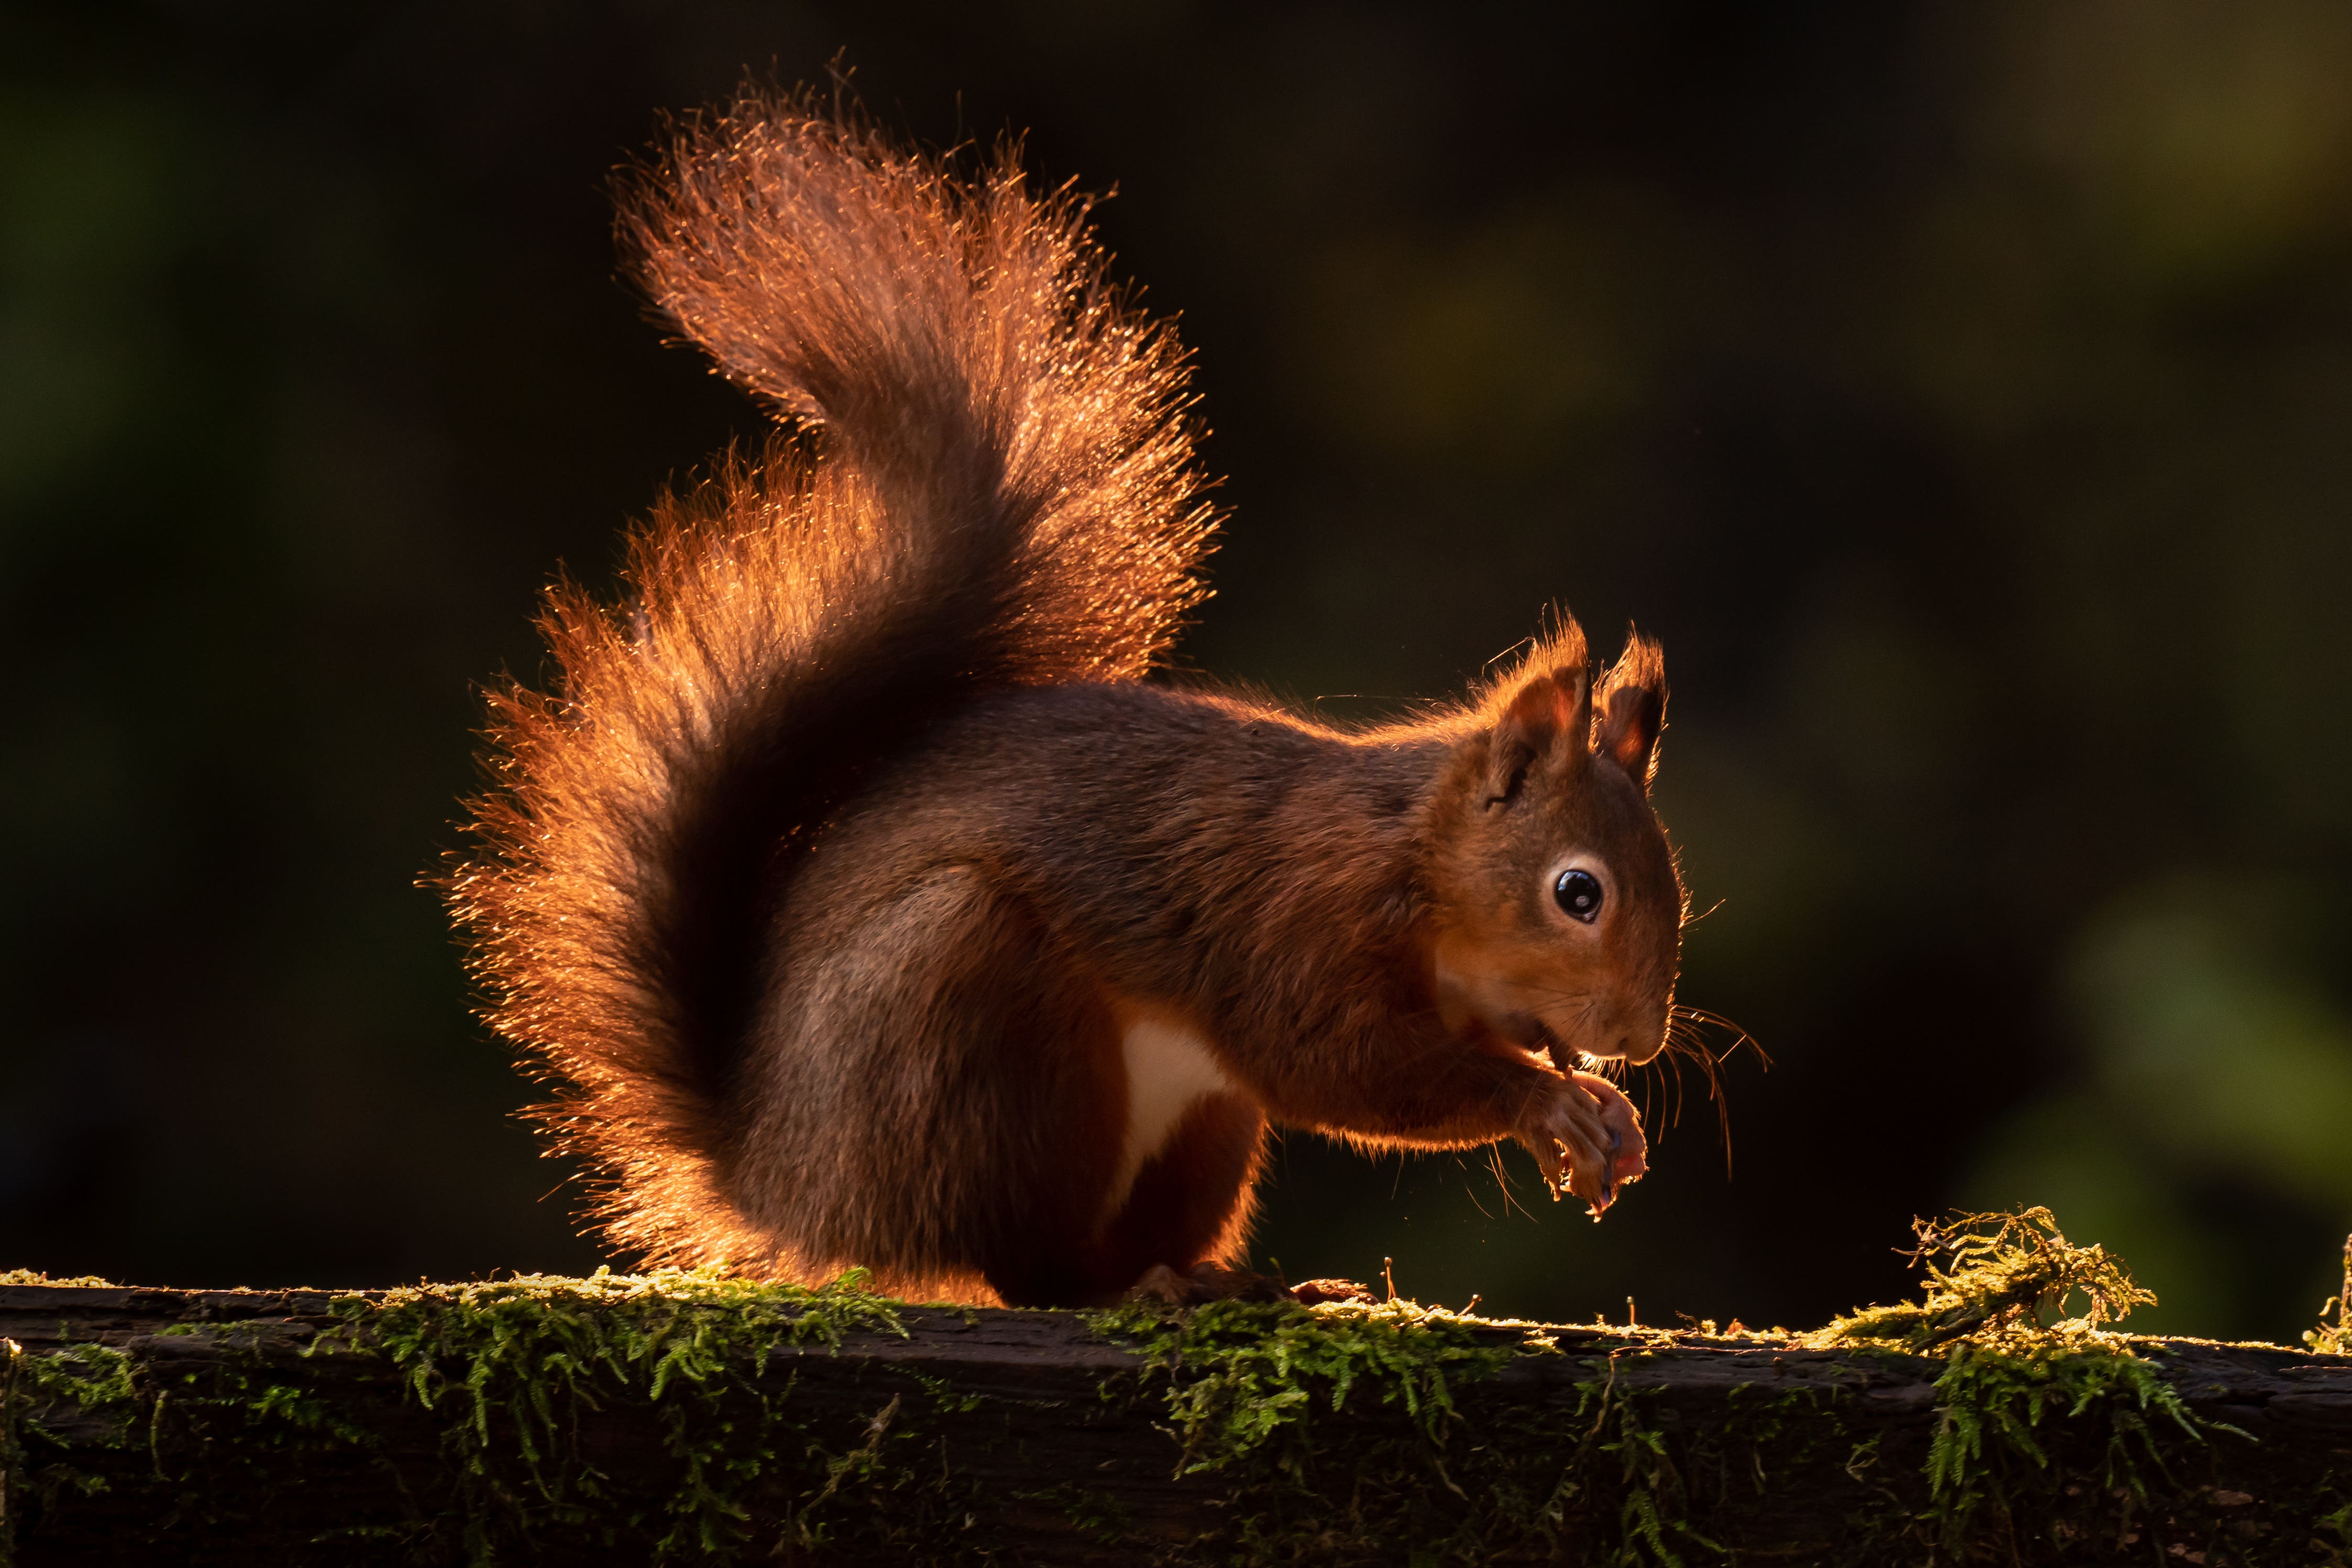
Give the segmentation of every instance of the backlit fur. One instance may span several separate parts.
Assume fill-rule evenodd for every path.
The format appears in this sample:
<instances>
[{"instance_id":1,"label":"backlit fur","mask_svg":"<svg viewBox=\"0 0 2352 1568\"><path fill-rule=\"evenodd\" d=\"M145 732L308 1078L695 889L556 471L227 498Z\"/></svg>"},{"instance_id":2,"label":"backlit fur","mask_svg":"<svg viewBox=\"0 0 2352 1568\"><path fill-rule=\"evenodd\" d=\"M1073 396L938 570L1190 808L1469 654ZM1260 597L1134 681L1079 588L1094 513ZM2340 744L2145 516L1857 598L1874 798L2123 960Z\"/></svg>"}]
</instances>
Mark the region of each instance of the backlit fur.
<instances>
[{"instance_id":1,"label":"backlit fur","mask_svg":"<svg viewBox=\"0 0 2352 1568\"><path fill-rule=\"evenodd\" d=\"M683 331L797 431L662 505L632 538L627 602L610 610L559 585L541 618L561 684L492 699L493 791L474 808L478 847L447 879L498 1027L556 1089L543 1121L603 1176L603 1218L614 1243L650 1258L812 1280L859 1264L898 1291L1041 1304L1110 1300L1150 1270L1238 1257L1270 1121L1381 1146L1452 1147L1517 1136L1596 1207L1643 1168L1639 1124L1612 1087L1571 1067L1579 1052L1644 1058L1663 1037L1678 949L1681 890L1646 793L1664 697L1655 646L1637 640L1594 694L1572 622L1472 702L1412 724L1343 734L1259 700L1140 681L1194 603L1212 524L1186 426L1183 361L1171 331L1120 305L1072 199L1032 196L1008 157L970 183L800 101L760 94L686 127L625 189L624 225L649 294ZM1572 851L1608 865L1612 904L1590 931L1547 911L1546 867Z\"/></svg>"}]
</instances>

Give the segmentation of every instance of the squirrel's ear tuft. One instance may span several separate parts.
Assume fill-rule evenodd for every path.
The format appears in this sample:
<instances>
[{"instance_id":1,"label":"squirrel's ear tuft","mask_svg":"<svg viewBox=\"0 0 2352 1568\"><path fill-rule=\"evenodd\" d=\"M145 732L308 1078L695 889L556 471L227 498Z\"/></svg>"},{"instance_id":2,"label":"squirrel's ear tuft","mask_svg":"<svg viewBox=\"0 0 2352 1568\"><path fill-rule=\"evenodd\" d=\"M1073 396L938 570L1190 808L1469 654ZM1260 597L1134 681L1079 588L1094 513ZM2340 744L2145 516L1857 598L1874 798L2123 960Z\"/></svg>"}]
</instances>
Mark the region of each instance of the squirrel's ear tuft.
<instances>
[{"instance_id":1,"label":"squirrel's ear tuft","mask_svg":"<svg viewBox=\"0 0 2352 1568\"><path fill-rule=\"evenodd\" d=\"M1486 803L1490 806L1507 800L1517 793L1531 766L1564 746L1570 767L1580 766L1586 757L1591 711L1591 695L1586 669L1579 664L1554 668L1522 679L1513 690L1494 727L1491 745Z\"/></svg>"},{"instance_id":2,"label":"squirrel's ear tuft","mask_svg":"<svg viewBox=\"0 0 2352 1568\"><path fill-rule=\"evenodd\" d=\"M1657 643L1635 633L1631 636L1622 656L1602 679L1595 705L1593 751L1617 764L1646 792L1655 772L1658 739L1663 729L1666 694L1662 651Z\"/></svg>"}]
</instances>

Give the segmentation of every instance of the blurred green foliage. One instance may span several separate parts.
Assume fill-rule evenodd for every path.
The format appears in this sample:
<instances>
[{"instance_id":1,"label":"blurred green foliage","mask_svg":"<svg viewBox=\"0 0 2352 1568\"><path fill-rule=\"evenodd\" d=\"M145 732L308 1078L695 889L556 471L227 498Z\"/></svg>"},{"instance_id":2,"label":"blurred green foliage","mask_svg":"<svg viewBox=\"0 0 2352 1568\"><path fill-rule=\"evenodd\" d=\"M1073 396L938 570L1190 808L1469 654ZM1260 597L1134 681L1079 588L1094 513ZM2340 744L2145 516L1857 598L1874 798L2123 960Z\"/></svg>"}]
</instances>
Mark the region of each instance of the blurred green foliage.
<instances>
[{"instance_id":1,"label":"blurred green foliage","mask_svg":"<svg viewBox=\"0 0 2352 1568\"><path fill-rule=\"evenodd\" d=\"M935 144L1026 128L1033 169L1122 193L1102 214L1122 267L1185 321L1234 522L1187 661L1354 717L1454 688L1564 600L1606 641L1631 618L1664 638L1676 687L1661 790L1697 903L1682 995L1747 1025L1778 1062L1731 1066L1733 1180L1702 1103L1666 1137L1654 1175L1597 1229L1551 1204L1511 1155L1517 1209L1477 1155L1373 1162L1292 1137L1277 1157L1259 1249L1297 1275L1396 1271L1408 1293L1512 1311L1808 1322L1902 1288L1879 1239L1950 1204L2047 1203L2164 1298L2134 1324L2291 1339L2310 1320L2352 1218L2352 15L2328 3L1277 9L713 3L677 6L408 4L324 12L263 4L0 9L0 644L14 680L1 753L0 1262L184 1283L360 1282L596 1262L509 1110L530 1095L472 1023L438 910L410 881L449 840L482 679L534 665L530 601L555 565L603 580L621 520L759 417L659 337L614 276L601 181L668 110L723 96L746 63L804 80L843 50L873 109Z\"/></svg>"}]
</instances>

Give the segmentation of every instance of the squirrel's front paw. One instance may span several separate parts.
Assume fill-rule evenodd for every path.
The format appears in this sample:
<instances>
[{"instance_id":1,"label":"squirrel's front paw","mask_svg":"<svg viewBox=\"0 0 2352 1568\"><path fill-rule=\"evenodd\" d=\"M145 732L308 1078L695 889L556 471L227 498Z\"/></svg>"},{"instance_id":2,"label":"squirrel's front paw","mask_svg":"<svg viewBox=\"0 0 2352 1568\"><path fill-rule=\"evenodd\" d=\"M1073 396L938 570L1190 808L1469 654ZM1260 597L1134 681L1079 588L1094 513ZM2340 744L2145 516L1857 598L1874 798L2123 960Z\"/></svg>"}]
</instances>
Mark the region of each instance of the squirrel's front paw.
<instances>
[{"instance_id":1,"label":"squirrel's front paw","mask_svg":"<svg viewBox=\"0 0 2352 1568\"><path fill-rule=\"evenodd\" d=\"M1562 1188L1585 1200L1596 1220L1615 1198L1619 1188L1646 1174L1646 1144L1636 1111L1613 1083L1589 1072L1570 1073L1517 1134L1519 1141L1532 1151L1557 1199Z\"/></svg>"}]
</instances>

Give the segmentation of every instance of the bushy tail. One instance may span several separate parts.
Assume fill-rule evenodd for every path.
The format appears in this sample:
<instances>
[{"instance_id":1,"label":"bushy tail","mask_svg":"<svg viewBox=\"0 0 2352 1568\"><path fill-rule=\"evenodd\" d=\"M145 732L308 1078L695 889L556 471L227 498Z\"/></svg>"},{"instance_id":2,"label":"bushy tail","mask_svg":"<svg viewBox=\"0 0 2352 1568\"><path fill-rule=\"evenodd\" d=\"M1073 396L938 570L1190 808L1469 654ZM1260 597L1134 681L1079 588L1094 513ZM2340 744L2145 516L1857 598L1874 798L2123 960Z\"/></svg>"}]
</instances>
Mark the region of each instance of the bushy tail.
<instances>
[{"instance_id":1,"label":"bushy tail","mask_svg":"<svg viewBox=\"0 0 2352 1568\"><path fill-rule=\"evenodd\" d=\"M792 848L874 763L934 717L991 689L1141 675L1203 592L1194 573L1212 530L1185 426L1183 358L1171 329L1132 312L1108 286L1078 200L1030 195L1010 153L966 184L936 162L897 152L857 121L811 113L807 100L753 94L724 115L686 121L659 161L625 178L621 225L652 298L721 369L805 431L663 503L630 541L628 603L608 610L564 584L551 591L541 625L562 677L552 695L516 687L491 697L492 794L474 805L478 847L447 880L498 1028L557 1088L541 1116L604 1176L603 1212L611 1239L657 1261L712 1259L789 1273L794 1263L736 1225L719 1190L730 1129L723 1094L756 995L761 931Z\"/></svg>"}]
</instances>

